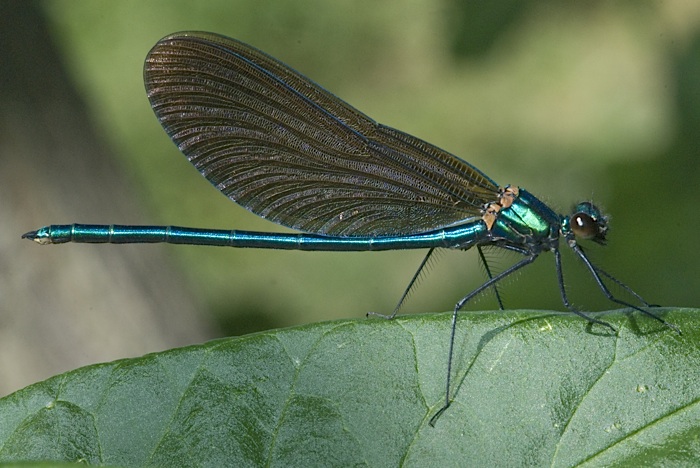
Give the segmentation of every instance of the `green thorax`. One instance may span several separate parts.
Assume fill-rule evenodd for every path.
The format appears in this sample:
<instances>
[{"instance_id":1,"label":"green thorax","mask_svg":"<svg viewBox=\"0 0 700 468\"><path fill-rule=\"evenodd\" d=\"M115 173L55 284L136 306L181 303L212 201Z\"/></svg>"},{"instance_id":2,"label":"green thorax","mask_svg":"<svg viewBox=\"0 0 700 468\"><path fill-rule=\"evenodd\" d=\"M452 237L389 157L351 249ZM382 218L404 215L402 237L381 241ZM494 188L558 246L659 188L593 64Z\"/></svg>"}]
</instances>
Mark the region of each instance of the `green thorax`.
<instances>
[{"instance_id":1,"label":"green thorax","mask_svg":"<svg viewBox=\"0 0 700 468\"><path fill-rule=\"evenodd\" d=\"M562 218L538 199L524 189L519 188L517 198L515 198L510 206L501 210L491 230L491 240L499 240L518 245L524 245L530 248L540 244L543 250L549 249L552 244L558 242Z\"/></svg>"}]
</instances>

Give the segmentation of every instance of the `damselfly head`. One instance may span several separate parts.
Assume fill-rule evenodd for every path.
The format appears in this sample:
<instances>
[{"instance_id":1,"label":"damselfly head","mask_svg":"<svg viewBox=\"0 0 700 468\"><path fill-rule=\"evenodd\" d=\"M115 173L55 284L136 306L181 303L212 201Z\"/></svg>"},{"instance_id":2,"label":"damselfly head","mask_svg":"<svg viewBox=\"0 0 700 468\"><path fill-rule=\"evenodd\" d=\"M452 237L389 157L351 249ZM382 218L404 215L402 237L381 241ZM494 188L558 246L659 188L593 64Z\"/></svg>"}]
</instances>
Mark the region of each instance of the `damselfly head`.
<instances>
[{"instance_id":1,"label":"damselfly head","mask_svg":"<svg viewBox=\"0 0 700 468\"><path fill-rule=\"evenodd\" d=\"M581 202L575 206L573 213L570 217L570 229L577 238L592 240L602 245L606 242L606 234L608 230L608 218L602 214L598 208L590 202Z\"/></svg>"}]
</instances>

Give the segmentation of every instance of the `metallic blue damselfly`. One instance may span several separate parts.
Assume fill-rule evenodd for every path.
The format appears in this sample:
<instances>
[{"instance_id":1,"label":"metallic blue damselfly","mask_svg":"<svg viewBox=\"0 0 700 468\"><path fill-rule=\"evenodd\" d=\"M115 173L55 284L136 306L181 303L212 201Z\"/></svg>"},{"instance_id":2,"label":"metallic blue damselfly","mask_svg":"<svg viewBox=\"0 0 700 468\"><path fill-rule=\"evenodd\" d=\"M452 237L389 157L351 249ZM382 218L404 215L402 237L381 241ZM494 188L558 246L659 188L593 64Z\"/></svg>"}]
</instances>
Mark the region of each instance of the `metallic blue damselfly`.
<instances>
[{"instance_id":1,"label":"metallic blue damselfly","mask_svg":"<svg viewBox=\"0 0 700 468\"><path fill-rule=\"evenodd\" d=\"M567 297L561 265L560 240L564 241L583 263L605 296L613 302L640 311L679 332L678 328L647 309L651 305L617 279L591 263L578 241L585 238L604 245L608 226L606 217L590 201L577 204L571 215L561 216L523 188L499 185L470 164L422 140L376 122L284 64L244 43L211 33L185 32L166 36L155 45L145 60L144 79L151 106L167 133L194 166L222 193L257 215L304 233L290 234L184 228L172 226L51 225L22 236L42 244L81 243L160 243L329 251L360 251L402 249L429 249L426 256L392 314L393 318L435 248L464 249L476 247L489 279L458 302L453 311L444 405L431 419L431 426L450 403L450 388L457 314L470 299L487 289L494 289L500 308L504 308L495 284L534 261L542 252L553 252L561 299L567 309L591 322L616 331L611 325L574 308ZM498 274L492 274L481 249L489 245L520 253L524 258ZM637 306L613 296L605 281L619 285L639 302Z\"/></svg>"}]
</instances>

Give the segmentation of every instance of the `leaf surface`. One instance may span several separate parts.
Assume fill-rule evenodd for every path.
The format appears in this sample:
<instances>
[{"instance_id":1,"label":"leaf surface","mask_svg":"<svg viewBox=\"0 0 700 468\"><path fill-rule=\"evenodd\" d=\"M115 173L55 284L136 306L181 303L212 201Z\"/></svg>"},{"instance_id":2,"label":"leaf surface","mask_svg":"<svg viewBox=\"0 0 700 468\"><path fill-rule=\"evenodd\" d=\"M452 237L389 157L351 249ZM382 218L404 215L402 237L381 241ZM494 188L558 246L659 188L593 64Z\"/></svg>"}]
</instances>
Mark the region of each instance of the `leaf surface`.
<instances>
[{"instance_id":1,"label":"leaf surface","mask_svg":"<svg viewBox=\"0 0 700 468\"><path fill-rule=\"evenodd\" d=\"M453 403L433 428L426 423L444 401L450 314L410 316L388 321L381 319L329 322L232 338L79 369L33 385L0 400L0 462L27 460L83 461L122 466L264 466L438 466L469 465L603 466L668 461L689 466L700 457L700 312L668 309L658 311L684 331L682 336L637 313L610 312L600 316L620 330L617 335L571 315L537 311L462 313L459 319L453 375Z\"/></svg>"}]
</instances>

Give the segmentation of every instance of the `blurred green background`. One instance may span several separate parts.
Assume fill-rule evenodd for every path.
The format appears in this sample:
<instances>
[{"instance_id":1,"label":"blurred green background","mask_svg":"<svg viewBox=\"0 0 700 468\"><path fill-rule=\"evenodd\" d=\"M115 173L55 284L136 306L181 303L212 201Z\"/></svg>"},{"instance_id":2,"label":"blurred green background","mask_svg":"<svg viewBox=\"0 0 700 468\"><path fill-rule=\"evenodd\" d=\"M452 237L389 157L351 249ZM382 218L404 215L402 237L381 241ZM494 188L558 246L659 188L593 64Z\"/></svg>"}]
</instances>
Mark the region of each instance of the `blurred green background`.
<instances>
[{"instance_id":1,"label":"blurred green background","mask_svg":"<svg viewBox=\"0 0 700 468\"><path fill-rule=\"evenodd\" d=\"M612 217L608 247L588 246L592 259L652 302L670 306L697 306L700 286L696 240L700 222L694 202L699 180L700 120L700 3L688 1L569 2L504 0L480 3L444 0L330 2L326 0L214 1L90 1L51 0L38 3L68 72L98 132L118 158L116 165L131 183L127 189L137 195L149 223L217 228L274 231L282 228L254 216L219 194L176 150L150 110L142 82L142 62L149 48L164 35L181 30L207 30L240 39L280 59L381 123L401 129L449 151L477 166L500 184L520 185L566 214L577 200L594 200ZM257 330L339 318L362 318L367 311L390 313L422 258L424 251L373 253L318 253L165 246L200 307L196 314L210 316L214 335L235 335ZM444 252L413 293L403 313L445 311L484 280L474 252ZM551 254L545 255L501 289L507 308L562 309ZM14 226L11 237L0 242L16 244L21 233L51 223L128 223L136 221L107 205L97 214L86 215L77 206L62 207L61 215L39 220L37 225ZM579 263L566 253L566 277L572 300L584 310L615 308L600 294ZM82 249L102 249L114 247L81 245L43 248L21 244L21 251L59 249L67 257ZM500 270L517 259L511 254L491 253L489 257ZM488 295L469 305L473 309L496 308ZM77 183L91 186L89 173Z\"/></svg>"},{"instance_id":2,"label":"blurred green background","mask_svg":"<svg viewBox=\"0 0 700 468\"><path fill-rule=\"evenodd\" d=\"M162 2L72 2L68 0L43 3L70 68L101 131L124 159L124 168L135 177L155 223L264 230L278 229L228 202L192 169L169 140L149 110L142 83L142 62L147 51L163 34L186 29L214 31L246 41L286 62L377 120L433 142L476 165L500 183L525 186L564 212L579 199L592 199L603 205L613 218L609 246L604 254L592 246L595 258L652 300L669 305L692 305L697 297L693 235L698 224L692 202L697 181L695 145L699 107L690 104L698 98L698 31L690 25L691 2L623 2L619 3L497 2L488 8L447 1L375 2L280 1ZM423 253L324 254L174 247L170 248L214 314L224 317L252 311L278 326L332 318L361 316L367 310L390 311ZM466 267L433 272L406 308L424 311L447 310L460 295L480 282L473 255L454 254ZM510 307L561 308L555 285L528 270L506 296ZM84 220L77 211L74 218L47 222L125 222L109 217ZM592 307L607 307L592 294L585 302Z\"/></svg>"}]
</instances>

